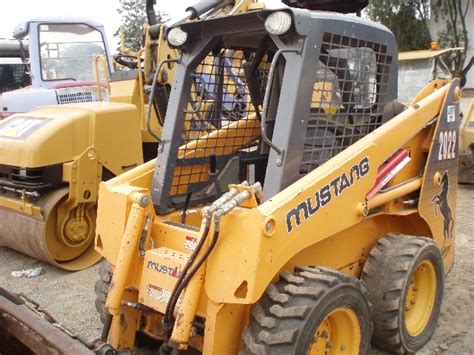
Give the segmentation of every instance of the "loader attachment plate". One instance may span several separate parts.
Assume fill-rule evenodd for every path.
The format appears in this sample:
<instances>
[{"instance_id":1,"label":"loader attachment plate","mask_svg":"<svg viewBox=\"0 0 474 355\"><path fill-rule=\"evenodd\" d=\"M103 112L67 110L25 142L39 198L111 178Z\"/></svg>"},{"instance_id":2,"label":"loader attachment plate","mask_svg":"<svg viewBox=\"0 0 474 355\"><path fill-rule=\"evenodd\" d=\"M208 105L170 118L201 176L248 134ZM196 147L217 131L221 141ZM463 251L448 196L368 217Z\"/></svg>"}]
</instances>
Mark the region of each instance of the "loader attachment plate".
<instances>
[{"instance_id":1,"label":"loader attachment plate","mask_svg":"<svg viewBox=\"0 0 474 355\"><path fill-rule=\"evenodd\" d=\"M25 305L21 299L0 288L0 347L2 355L15 354L94 354L86 346L61 330L46 320L37 315Z\"/></svg>"},{"instance_id":2,"label":"loader attachment plate","mask_svg":"<svg viewBox=\"0 0 474 355\"><path fill-rule=\"evenodd\" d=\"M144 267L141 280L139 298L141 303L164 314L172 292L179 277L189 258L189 255L178 251L163 247L161 248L148 250L145 255Z\"/></svg>"}]
</instances>

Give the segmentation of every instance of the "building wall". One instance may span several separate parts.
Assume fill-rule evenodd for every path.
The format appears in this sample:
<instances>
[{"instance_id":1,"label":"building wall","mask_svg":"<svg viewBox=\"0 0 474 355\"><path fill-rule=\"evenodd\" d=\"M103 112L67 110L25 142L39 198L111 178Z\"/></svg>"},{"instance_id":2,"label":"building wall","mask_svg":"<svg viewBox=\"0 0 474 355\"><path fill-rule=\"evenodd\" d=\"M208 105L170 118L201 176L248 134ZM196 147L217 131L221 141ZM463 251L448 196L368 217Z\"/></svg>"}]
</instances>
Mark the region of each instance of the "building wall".
<instances>
[{"instance_id":1,"label":"building wall","mask_svg":"<svg viewBox=\"0 0 474 355\"><path fill-rule=\"evenodd\" d=\"M469 41L469 49L466 64L474 54L474 0L462 0L464 7L468 1L470 3L468 13L466 19L466 23L468 31ZM435 22L434 16L432 16L429 23L431 36L433 40L437 41L439 31L444 28L443 24ZM464 89L470 89L474 90L474 65L467 74L467 81Z\"/></svg>"}]
</instances>

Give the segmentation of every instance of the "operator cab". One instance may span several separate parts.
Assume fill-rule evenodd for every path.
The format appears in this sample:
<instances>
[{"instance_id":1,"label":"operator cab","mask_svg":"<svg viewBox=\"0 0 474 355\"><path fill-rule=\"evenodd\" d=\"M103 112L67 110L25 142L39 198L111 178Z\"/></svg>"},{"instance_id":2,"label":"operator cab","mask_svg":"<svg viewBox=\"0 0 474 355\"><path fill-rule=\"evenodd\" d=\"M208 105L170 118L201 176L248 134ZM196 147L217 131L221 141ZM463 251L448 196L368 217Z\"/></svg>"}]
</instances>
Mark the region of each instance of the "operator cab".
<instances>
[{"instance_id":1,"label":"operator cab","mask_svg":"<svg viewBox=\"0 0 474 355\"><path fill-rule=\"evenodd\" d=\"M104 27L96 22L81 18L50 18L34 18L15 27L14 35L21 50L26 47L25 43L28 38L28 57L22 55L23 62L31 79L31 88L16 90L11 90L1 95L0 118L10 116L16 113L28 112L39 106L97 101L101 98L108 102L108 93L103 84L98 87L94 70L94 61L97 56L103 56L109 66L97 66L102 79L108 70L113 73L113 64L105 34Z\"/></svg>"},{"instance_id":2,"label":"operator cab","mask_svg":"<svg viewBox=\"0 0 474 355\"><path fill-rule=\"evenodd\" d=\"M108 60L109 67L113 68L104 28L100 23L80 18L56 18L40 17L22 23L15 28L13 35L18 40L30 39L30 65L34 88L54 88L71 81L91 81L95 80L92 63L95 56L105 56Z\"/></svg>"},{"instance_id":3,"label":"operator cab","mask_svg":"<svg viewBox=\"0 0 474 355\"><path fill-rule=\"evenodd\" d=\"M301 8L310 10L325 11L337 12L342 13L360 13L368 4L368 0L306 0L282 0L282 2L288 6L297 8Z\"/></svg>"},{"instance_id":4,"label":"operator cab","mask_svg":"<svg viewBox=\"0 0 474 355\"><path fill-rule=\"evenodd\" d=\"M168 28L167 37L170 45L181 50L176 64L175 83L170 98L153 182L152 195L157 213L166 213L172 209L209 202L227 190L227 185L247 180L251 182L258 181L264 186L264 198L268 199L302 176L307 174L381 125L384 105L396 98L397 68L397 47L393 34L384 27L356 17L348 18L340 14L294 9L256 11L240 15L184 24Z\"/></svg>"}]
</instances>

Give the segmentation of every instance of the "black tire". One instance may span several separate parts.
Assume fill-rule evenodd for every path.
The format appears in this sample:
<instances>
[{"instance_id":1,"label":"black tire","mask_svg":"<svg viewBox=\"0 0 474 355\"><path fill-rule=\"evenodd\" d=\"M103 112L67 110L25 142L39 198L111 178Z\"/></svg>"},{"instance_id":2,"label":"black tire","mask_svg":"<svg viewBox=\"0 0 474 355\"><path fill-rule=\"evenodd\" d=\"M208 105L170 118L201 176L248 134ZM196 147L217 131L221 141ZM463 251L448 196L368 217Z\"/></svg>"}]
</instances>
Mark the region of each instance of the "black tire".
<instances>
[{"instance_id":1,"label":"black tire","mask_svg":"<svg viewBox=\"0 0 474 355\"><path fill-rule=\"evenodd\" d=\"M270 284L261 300L252 309L250 322L243 332L244 347L240 354L306 354L315 339L315 333L327 316L334 311L342 309L350 309L360 329L360 346L353 353L365 354L369 352L372 329L370 321L370 306L367 300L367 293L359 280L334 270L318 267L297 267L294 273L282 272L278 284ZM333 346L331 353L337 353L341 351ZM328 341L323 344L327 345L333 339L326 334ZM322 341L327 341L321 337Z\"/></svg>"},{"instance_id":2,"label":"black tire","mask_svg":"<svg viewBox=\"0 0 474 355\"><path fill-rule=\"evenodd\" d=\"M389 234L379 240L377 244L371 251L363 270L361 279L367 289L372 304L374 308L373 316L374 328L373 343L385 350L400 353L413 353L421 349L431 338L436 328L442 301L444 285L444 270L441 252L433 240L427 238L407 236L396 234ZM416 333L409 331L406 312L410 310L410 306L406 306L408 291L413 298L413 291L417 291L415 285L409 286L414 282L415 272L419 270L423 271L423 264L433 264L431 279L437 282L432 288L433 292L426 292L426 294L434 293L433 301L420 301L416 308L429 303L428 310L423 312L424 316Z\"/></svg>"},{"instance_id":3,"label":"black tire","mask_svg":"<svg viewBox=\"0 0 474 355\"><path fill-rule=\"evenodd\" d=\"M101 322L104 324L108 314L105 308L105 304L109 290L113 272L111 265L107 260L103 259L100 263L99 270L99 278L95 284L95 290L96 296L95 305L100 317Z\"/></svg>"}]
</instances>

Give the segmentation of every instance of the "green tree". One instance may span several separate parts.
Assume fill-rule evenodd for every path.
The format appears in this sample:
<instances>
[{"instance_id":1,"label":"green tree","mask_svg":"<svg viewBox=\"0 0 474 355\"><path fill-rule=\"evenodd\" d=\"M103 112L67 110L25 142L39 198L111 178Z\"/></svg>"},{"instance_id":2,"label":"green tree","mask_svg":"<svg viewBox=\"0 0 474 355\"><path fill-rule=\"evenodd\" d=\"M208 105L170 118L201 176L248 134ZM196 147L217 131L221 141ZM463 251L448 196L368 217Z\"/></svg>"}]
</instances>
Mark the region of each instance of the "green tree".
<instances>
[{"instance_id":1,"label":"green tree","mask_svg":"<svg viewBox=\"0 0 474 355\"><path fill-rule=\"evenodd\" d=\"M461 84L464 85L466 75L474 63L474 57L467 58L467 52L470 48L468 27L466 23L466 17L471 5L471 0L432 0L432 11L436 22L444 24L442 30L438 32L439 42L442 47L463 47L465 50L452 52L445 56L444 60L451 69L452 73L455 77L461 78ZM468 61L467 66L465 61Z\"/></svg>"},{"instance_id":2,"label":"green tree","mask_svg":"<svg viewBox=\"0 0 474 355\"><path fill-rule=\"evenodd\" d=\"M142 46L144 28L143 26L147 23L146 6L146 0L120 0L120 7L117 11L121 17L121 28L123 28L124 43L126 47L134 51L138 51ZM156 14L157 23L163 23L165 20L165 14L158 11ZM114 35L120 35L121 30L120 27Z\"/></svg>"},{"instance_id":3,"label":"green tree","mask_svg":"<svg viewBox=\"0 0 474 355\"><path fill-rule=\"evenodd\" d=\"M394 34L397 40L399 49L401 51L415 50L429 47L431 40L427 20L429 16L430 6L430 0L371 0L366 10L366 12L370 19L381 23L388 27Z\"/></svg>"}]
</instances>

